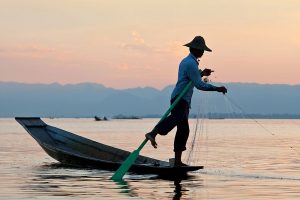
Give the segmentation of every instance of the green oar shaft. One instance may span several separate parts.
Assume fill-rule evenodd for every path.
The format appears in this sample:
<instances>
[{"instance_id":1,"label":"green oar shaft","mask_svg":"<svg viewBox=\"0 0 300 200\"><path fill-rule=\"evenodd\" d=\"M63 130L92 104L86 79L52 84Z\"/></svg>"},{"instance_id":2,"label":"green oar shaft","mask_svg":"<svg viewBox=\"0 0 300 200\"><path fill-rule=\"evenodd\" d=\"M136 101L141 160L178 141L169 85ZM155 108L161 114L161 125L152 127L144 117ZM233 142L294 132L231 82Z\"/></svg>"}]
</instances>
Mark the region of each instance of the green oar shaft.
<instances>
[{"instance_id":1,"label":"green oar shaft","mask_svg":"<svg viewBox=\"0 0 300 200\"><path fill-rule=\"evenodd\" d=\"M171 105L164 115L162 116L160 120L157 124L158 124L166 118L178 103L181 99L186 93L190 87L192 83L192 81L190 81L186 86L184 89ZM137 150L141 150L147 142L149 140L146 138L138 148Z\"/></svg>"},{"instance_id":2,"label":"green oar shaft","mask_svg":"<svg viewBox=\"0 0 300 200\"><path fill-rule=\"evenodd\" d=\"M113 180L121 180L125 174L133 164L137 158L139 154L139 153L146 143L147 143L148 139L146 138L136 150L134 150L122 164L111 178ZM178 97L175 100L171 105L169 109L166 112L161 118L160 121L156 124L158 124L167 117L177 104L180 100L187 92L190 88L192 84L192 81L190 81L185 87Z\"/></svg>"}]
</instances>

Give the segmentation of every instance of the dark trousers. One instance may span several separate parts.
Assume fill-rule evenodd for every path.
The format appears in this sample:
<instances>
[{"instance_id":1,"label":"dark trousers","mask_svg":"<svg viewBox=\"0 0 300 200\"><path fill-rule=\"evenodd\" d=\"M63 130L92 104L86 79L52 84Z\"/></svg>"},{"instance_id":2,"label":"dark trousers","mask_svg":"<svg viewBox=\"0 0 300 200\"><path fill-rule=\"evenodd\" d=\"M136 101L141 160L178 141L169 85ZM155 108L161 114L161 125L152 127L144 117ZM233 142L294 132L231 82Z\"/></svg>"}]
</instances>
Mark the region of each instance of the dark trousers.
<instances>
[{"instance_id":1,"label":"dark trousers","mask_svg":"<svg viewBox=\"0 0 300 200\"><path fill-rule=\"evenodd\" d=\"M174 145L174 152L182 151L186 150L186 144L188 139L189 133L188 114L189 116L189 106L187 102L185 100L181 99L171 112L171 114L157 125L154 129L158 134L163 135L167 135L176 125L177 127L177 131L175 136ZM171 104L175 101L176 97L171 100Z\"/></svg>"}]
</instances>

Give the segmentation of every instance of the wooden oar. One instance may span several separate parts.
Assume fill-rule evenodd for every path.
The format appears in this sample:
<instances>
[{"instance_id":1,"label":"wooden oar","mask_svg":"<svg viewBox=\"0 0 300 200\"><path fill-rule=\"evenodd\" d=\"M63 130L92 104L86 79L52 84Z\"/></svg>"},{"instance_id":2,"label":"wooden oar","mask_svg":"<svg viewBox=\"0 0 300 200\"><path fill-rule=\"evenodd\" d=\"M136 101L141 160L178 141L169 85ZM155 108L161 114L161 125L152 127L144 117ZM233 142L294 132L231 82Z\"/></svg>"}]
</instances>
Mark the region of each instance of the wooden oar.
<instances>
[{"instance_id":1,"label":"wooden oar","mask_svg":"<svg viewBox=\"0 0 300 200\"><path fill-rule=\"evenodd\" d=\"M111 178L113 180L121 180L125 174L134 163L137 158L138 157L141 150L147 142L149 140L146 138L138 148L131 153L128 157L122 164L114 174ZM167 117L180 100L187 92L191 86L192 85L192 81L190 81L185 87L178 97L175 100L167 111L162 117L158 123L158 124Z\"/></svg>"}]
</instances>

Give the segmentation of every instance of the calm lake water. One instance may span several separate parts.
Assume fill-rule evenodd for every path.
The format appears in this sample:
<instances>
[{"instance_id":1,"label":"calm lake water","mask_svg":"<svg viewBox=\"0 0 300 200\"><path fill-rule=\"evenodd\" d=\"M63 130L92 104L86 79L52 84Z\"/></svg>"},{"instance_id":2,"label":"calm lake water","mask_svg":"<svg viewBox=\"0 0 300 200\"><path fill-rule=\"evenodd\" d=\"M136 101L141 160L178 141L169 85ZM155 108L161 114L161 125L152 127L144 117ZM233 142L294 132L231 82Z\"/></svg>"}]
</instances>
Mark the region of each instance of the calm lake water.
<instances>
[{"instance_id":1,"label":"calm lake water","mask_svg":"<svg viewBox=\"0 0 300 200\"><path fill-rule=\"evenodd\" d=\"M113 172L96 169L78 169L56 165L57 161L48 156L29 134L13 119L0 119L0 199L290 199L300 199L300 120L245 120L232 119L218 120L200 120L195 136L196 122L195 118L190 120L190 135L188 148L193 150L192 152L186 151L184 158L191 164L205 165L205 169L191 173L187 179L179 181L165 180L159 178L154 175L138 175L130 174L125 176L124 182L117 183L110 180ZM137 148L144 138L144 133L151 130L159 119L125 120L116 120L96 122L91 119L43 119L46 123L72 132L99 142L131 151ZM140 154L160 159L167 160L173 157L173 146L174 130L166 137L157 136L159 148L155 151L148 143Z\"/></svg>"}]
</instances>

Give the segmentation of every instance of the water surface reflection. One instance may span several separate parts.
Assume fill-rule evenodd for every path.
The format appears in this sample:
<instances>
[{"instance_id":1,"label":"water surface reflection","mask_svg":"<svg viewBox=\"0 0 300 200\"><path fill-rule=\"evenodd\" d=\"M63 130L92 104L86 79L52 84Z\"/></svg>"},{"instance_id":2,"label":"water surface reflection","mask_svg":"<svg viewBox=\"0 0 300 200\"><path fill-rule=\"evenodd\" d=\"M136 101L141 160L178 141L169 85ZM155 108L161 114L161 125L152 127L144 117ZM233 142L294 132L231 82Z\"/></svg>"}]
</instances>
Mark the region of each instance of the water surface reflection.
<instances>
[{"instance_id":1,"label":"water surface reflection","mask_svg":"<svg viewBox=\"0 0 300 200\"><path fill-rule=\"evenodd\" d=\"M12 119L0 119L0 134L1 138L0 153L0 199L147 199L275 199L300 199L299 155L300 143L299 129L300 125L300 120L265 120L261 123L266 124L267 128L276 133L276 137L272 137L269 133L265 133L255 124L247 120L209 120L207 124L210 128L208 134L200 139L199 148L195 155L194 163L206 166L204 170L200 170L183 179L171 180L163 179L154 175L136 175L132 174L126 175L124 182L114 182L110 180L112 172L95 169L79 169L61 165L48 156L24 129ZM47 119L48 124L53 125L99 142L131 151L140 144L141 133L152 128L158 119L149 119L134 121L121 120L104 123L97 123L89 119ZM155 150L149 145L144 147L142 154L164 160L173 157L173 132L169 136L159 138L160 148ZM191 129L196 121L191 119ZM295 150L288 148L292 145Z\"/></svg>"},{"instance_id":2,"label":"water surface reflection","mask_svg":"<svg viewBox=\"0 0 300 200\"><path fill-rule=\"evenodd\" d=\"M109 199L122 199L135 198L140 199L142 198L151 199L155 196L155 199L165 199L166 195L172 199L185 199L191 196L191 188L201 188L203 185L202 180L199 180L199 176L192 176L176 177L173 179L163 179L155 175L140 175L132 174L126 175L125 180L119 181L119 182L110 180L112 172L102 170L86 168L85 169L72 167L56 163L46 164L32 168L30 176L21 188L22 193L30 194L52 196L60 196L86 198L105 197Z\"/></svg>"}]
</instances>

